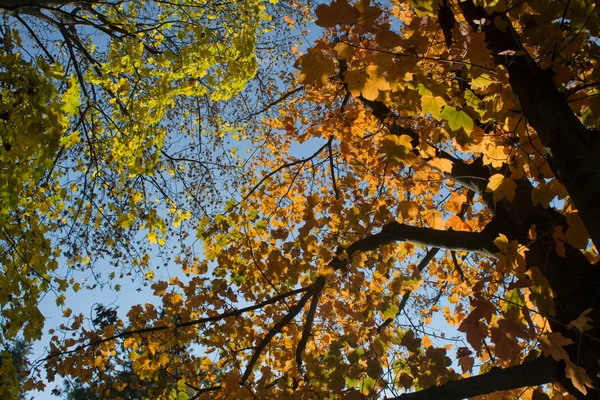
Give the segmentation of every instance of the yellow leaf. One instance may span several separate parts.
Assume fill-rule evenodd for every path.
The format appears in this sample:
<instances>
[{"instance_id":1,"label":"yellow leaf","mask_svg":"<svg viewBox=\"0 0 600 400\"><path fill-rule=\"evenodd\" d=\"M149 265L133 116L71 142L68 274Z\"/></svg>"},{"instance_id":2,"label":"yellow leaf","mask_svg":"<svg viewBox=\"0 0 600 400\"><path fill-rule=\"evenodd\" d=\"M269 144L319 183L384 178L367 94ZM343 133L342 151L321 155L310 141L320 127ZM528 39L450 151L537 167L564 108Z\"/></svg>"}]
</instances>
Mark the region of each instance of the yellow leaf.
<instances>
[{"instance_id":1,"label":"yellow leaf","mask_svg":"<svg viewBox=\"0 0 600 400\"><path fill-rule=\"evenodd\" d=\"M449 160L437 157L437 158L432 159L428 162L430 166L439 170L442 172L446 172L450 173L452 170L453 163Z\"/></svg>"},{"instance_id":2,"label":"yellow leaf","mask_svg":"<svg viewBox=\"0 0 600 400\"><path fill-rule=\"evenodd\" d=\"M569 329L573 327L575 327L582 332L585 330L589 329L589 324L587 323L592 321L592 319L586 316L592 311L593 311L593 308L588 308L580 314L578 318L570 322L567 327ZM585 326L588 325L587 327Z\"/></svg>"},{"instance_id":3,"label":"yellow leaf","mask_svg":"<svg viewBox=\"0 0 600 400\"><path fill-rule=\"evenodd\" d=\"M551 190L550 186L544 183L540 183L538 186L533 188L531 194L533 205L539 204L546 209L548 208L550 203L555 196L555 193Z\"/></svg>"},{"instance_id":4,"label":"yellow leaf","mask_svg":"<svg viewBox=\"0 0 600 400\"><path fill-rule=\"evenodd\" d=\"M169 361L169 357L168 354L162 353L159 356L159 363L164 366L165 365L167 365Z\"/></svg>"},{"instance_id":5,"label":"yellow leaf","mask_svg":"<svg viewBox=\"0 0 600 400\"><path fill-rule=\"evenodd\" d=\"M405 219L416 218L419 214L419 208L417 204L413 202L409 201L402 201L399 206L399 209L404 220Z\"/></svg>"},{"instance_id":6,"label":"yellow leaf","mask_svg":"<svg viewBox=\"0 0 600 400\"><path fill-rule=\"evenodd\" d=\"M361 95L368 100L375 100L378 96L380 90L385 91L390 90L390 86L387 80L380 70L378 66L370 65L364 71L358 70L346 72L344 79L348 85L348 89L353 95L357 97Z\"/></svg>"},{"instance_id":7,"label":"yellow leaf","mask_svg":"<svg viewBox=\"0 0 600 400\"><path fill-rule=\"evenodd\" d=\"M505 198L512 203L516 193L516 189L517 185L511 178L505 177L501 174L496 174L491 176L487 186L486 191L493 192L493 196L495 203Z\"/></svg>"},{"instance_id":8,"label":"yellow leaf","mask_svg":"<svg viewBox=\"0 0 600 400\"><path fill-rule=\"evenodd\" d=\"M421 98L421 108L424 113L429 114L435 119L439 121L442 119L441 114L442 107L446 105L446 101L442 97L438 96L427 95L423 95Z\"/></svg>"},{"instance_id":9,"label":"yellow leaf","mask_svg":"<svg viewBox=\"0 0 600 400\"><path fill-rule=\"evenodd\" d=\"M164 281L160 281L155 283L150 287L154 290L154 295L156 296L160 296L164 295L166 290L168 286L168 283Z\"/></svg>"},{"instance_id":10,"label":"yellow leaf","mask_svg":"<svg viewBox=\"0 0 600 400\"><path fill-rule=\"evenodd\" d=\"M592 384L591 378L587 375L585 370L571 362L567 362L565 369L565 376L570 379L575 387L586 396L587 390L586 386L590 388L595 388Z\"/></svg>"},{"instance_id":11,"label":"yellow leaf","mask_svg":"<svg viewBox=\"0 0 600 400\"><path fill-rule=\"evenodd\" d=\"M390 159L399 163L404 159L411 153L413 148L411 143L412 139L409 135L402 135L398 136L389 134L391 135L386 135L380 143L383 152L387 155L388 159Z\"/></svg>"},{"instance_id":12,"label":"yellow leaf","mask_svg":"<svg viewBox=\"0 0 600 400\"><path fill-rule=\"evenodd\" d=\"M301 67L300 82L307 84L314 83L320 86L326 86L329 82L329 77L335 73L335 66L332 60L324 55L320 50L312 48L308 49L308 53L300 57L297 61L296 65Z\"/></svg>"},{"instance_id":13,"label":"yellow leaf","mask_svg":"<svg viewBox=\"0 0 600 400\"><path fill-rule=\"evenodd\" d=\"M540 336L539 341L540 339L541 346L545 356L552 356L556 361L563 360L569 361L569 356L563 346L569 345L574 343L571 339L563 337L561 333L556 332L546 335Z\"/></svg>"},{"instance_id":14,"label":"yellow leaf","mask_svg":"<svg viewBox=\"0 0 600 400\"><path fill-rule=\"evenodd\" d=\"M338 43L335 47L334 49L337 55L337 58L342 60L346 60L347 61L351 59L353 55L353 51L351 47L345 43Z\"/></svg>"},{"instance_id":15,"label":"yellow leaf","mask_svg":"<svg viewBox=\"0 0 600 400\"><path fill-rule=\"evenodd\" d=\"M150 231L147 236L148 241L151 243L157 243L157 236L156 232L152 231Z\"/></svg>"},{"instance_id":16,"label":"yellow leaf","mask_svg":"<svg viewBox=\"0 0 600 400\"><path fill-rule=\"evenodd\" d=\"M55 301L57 306L64 306L66 298L64 295L59 295L56 299Z\"/></svg>"},{"instance_id":17,"label":"yellow leaf","mask_svg":"<svg viewBox=\"0 0 600 400\"><path fill-rule=\"evenodd\" d=\"M508 239L504 234L500 234L494 241L494 244L502 251L504 251L508 249L508 243L509 243Z\"/></svg>"}]
</instances>

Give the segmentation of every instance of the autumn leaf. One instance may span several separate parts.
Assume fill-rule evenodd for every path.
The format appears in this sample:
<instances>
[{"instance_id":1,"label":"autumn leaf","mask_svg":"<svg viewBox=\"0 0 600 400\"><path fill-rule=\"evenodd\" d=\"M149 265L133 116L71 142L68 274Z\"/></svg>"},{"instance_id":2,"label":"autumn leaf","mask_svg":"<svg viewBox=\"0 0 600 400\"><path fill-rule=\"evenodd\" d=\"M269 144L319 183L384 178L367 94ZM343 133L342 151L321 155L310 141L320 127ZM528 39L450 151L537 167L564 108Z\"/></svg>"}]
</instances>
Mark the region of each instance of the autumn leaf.
<instances>
[{"instance_id":1,"label":"autumn leaf","mask_svg":"<svg viewBox=\"0 0 600 400\"><path fill-rule=\"evenodd\" d=\"M358 18L357 25L361 27L370 27L374 25L375 21L382 13L382 11L378 6L370 6L371 0L358 0L355 5L355 7L359 12L360 14Z\"/></svg>"},{"instance_id":2,"label":"autumn leaf","mask_svg":"<svg viewBox=\"0 0 600 400\"><path fill-rule=\"evenodd\" d=\"M442 120L442 108L446 106L446 102L442 97L438 96L426 95L421 96L421 108L424 113L429 114L436 120Z\"/></svg>"},{"instance_id":3,"label":"autumn leaf","mask_svg":"<svg viewBox=\"0 0 600 400\"><path fill-rule=\"evenodd\" d=\"M590 322L592 322L592 319L587 316L587 315L593 311L593 308L589 308L584 311L580 314L578 318L572 321L567 325L567 329L571 329L573 327L577 328L579 331L583 332L586 330L590 329L589 321Z\"/></svg>"},{"instance_id":4,"label":"autumn leaf","mask_svg":"<svg viewBox=\"0 0 600 400\"><path fill-rule=\"evenodd\" d=\"M313 83L319 86L326 86L329 82L329 77L335 73L335 66L332 60L317 49L310 48L308 53L300 57L297 61L297 65L301 67L300 81L304 83Z\"/></svg>"},{"instance_id":5,"label":"autumn leaf","mask_svg":"<svg viewBox=\"0 0 600 400\"><path fill-rule=\"evenodd\" d=\"M330 5L322 4L317 7L315 11L317 18L316 25L326 28L331 28L337 25L347 25L355 23L358 21L359 11L354 7L350 5L347 0L334 0Z\"/></svg>"},{"instance_id":6,"label":"autumn leaf","mask_svg":"<svg viewBox=\"0 0 600 400\"><path fill-rule=\"evenodd\" d=\"M402 135L398 136L394 135L386 135L380 142L382 150L390 160L392 160L398 163L402 162L405 159L412 153L412 138L407 135Z\"/></svg>"},{"instance_id":7,"label":"autumn leaf","mask_svg":"<svg viewBox=\"0 0 600 400\"><path fill-rule=\"evenodd\" d=\"M458 363L460 366L463 373L469 372L472 371L474 365L474 361L475 361L474 357L468 356L463 356L458 359Z\"/></svg>"},{"instance_id":8,"label":"autumn leaf","mask_svg":"<svg viewBox=\"0 0 600 400\"><path fill-rule=\"evenodd\" d=\"M488 184L486 188L486 192L493 192L494 202L497 202L505 198L512 202L515 197L517 185L512 179L501 174L495 174L489 178Z\"/></svg>"},{"instance_id":9,"label":"autumn leaf","mask_svg":"<svg viewBox=\"0 0 600 400\"><path fill-rule=\"evenodd\" d=\"M466 133L470 133L473 129L474 125L474 121L468 114L463 111L451 106L445 105L442 110L440 114L441 117L448 122L448 124L453 131L456 131L463 127Z\"/></svg>"},{"instance_id":10,"label":"autumn leaf","mask_svg":"<svg viewBox=\"0 0 600 400\"><path fill-rule=\"evenodd\" d=\"M587 375L586 370L582 368L569 361L567 361L565 369L565 376L570 379L572 383L579 391L585 395L587 394L587 388L594 388L591 378Z\"/></svg>"},{"instance_id":11,"label":"autumn leaf","mask_svg":"<svg viewBox=\"0 0 600 400\"><path fill-rule=\"evenodd\" d=\"M451 160L445 159L438 157L429 160L428 164L434 168L439 170L442 172L450 173L452 170L453 163Z\"/></svg>"},{"instance_id":12,"label":"autumn leaf","mask_svg":"<svg viewBox=\"0 0 600 400\"><path fill-rule=\"evenodd\" d=\"M569 362L569 355L563 347L574 343L571 339L563 337L561 333L557 332L553 332L546 335L540 336L539 340L543 351L545 356L550 356L557 361L564 360Z\"/></svg>"},{"instance_id":13,"label":"autumn leaf","mask_svg":"<svg viewBox=\"0 0 600 400\"><path fill-rule=\"evenodd\" d=\"M351 59L353 55L353 51L351 47L348 45L344 43L338 43L335 47L334 49L336 53L338 59L345 60L347 61Z\"/></svg>"},{"instance_id":14,"label":"autumn leaf","mask_svg":"<svg viewBox=\"0 0 600 400\"><path fill-rule=\"evenodd\" d=\"M386 91L390 89L389 84L381 72L378 66L370 65L364 70L359 70L349 71L345 73L344 80L348 85L348 90L355 96L362 96L368 100L375 100L378 96L380 91Z\"/></svg>"},{"instance_id":15,"label":"autumn leaf","mask_svg":"<svg viewBox=\"0 0 600 400\"><path fill-rule=\"evenodd\" d=\"M583 222L579 216L579 212L570 212L566 214L566 218L568 226L566 233L567 242L576 248L583 249L587 247L589 240L589 234Z\"/></svg>"}]
</instances>

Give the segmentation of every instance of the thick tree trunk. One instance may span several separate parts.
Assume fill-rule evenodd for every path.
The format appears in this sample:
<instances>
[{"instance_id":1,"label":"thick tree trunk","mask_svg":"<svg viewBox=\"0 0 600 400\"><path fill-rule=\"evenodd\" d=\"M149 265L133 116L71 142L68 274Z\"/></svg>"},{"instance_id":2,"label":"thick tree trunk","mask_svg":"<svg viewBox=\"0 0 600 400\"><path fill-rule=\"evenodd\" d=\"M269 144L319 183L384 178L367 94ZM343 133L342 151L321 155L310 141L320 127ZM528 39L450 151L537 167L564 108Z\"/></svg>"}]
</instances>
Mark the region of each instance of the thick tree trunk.
<instances>
[{"instance_id":1,"label":"thick tree trunk","mask_svg":"<svg viewBox=\"0 0 600 400\"><path fill-rule=\"evenodd\" d=\"M549 163L559 181L565 186L575 204L596 247L600 249L600 133L587 130L571 110L564 95L560 93L552 81L552 71L542 70L527 54L516 56L512 52L524 53L524 48L518 41L518 33L514 31L509 20L504 31L499 30L493 21L497 18L508 20L504 14L496 13L489 15L483 8L475 6L471 0L460 3L465 18L475 30L481 26L474 21L486 21L483 25L486 36L486 41L494 56L497 63L504 66L508 70L511 87L522 107L528 122L536 131L546 149L546 155Z\"/></svg>"},{"instance_id":2,"label":"thick tree trunk","mask_svg":"<svg viewBox=\"0 0 600 400\"><path fill-rule=\"evenodd\" d=\"M567 329L567 325L589 308L596 308L589 316L594 321L600 321L600 272L579 250L565 244L565 255L559 255L551 234L557 224L567 227L564 217L554 210L532 205L532 185L526 178L518 181L514 202L505 200L495 203L491 194L485 192L485 184L491 172L477 163L468 164L457 161L449 177L470 176L467 182L460 178L454 180L477 192L484 198L494 217L478 238L480 243L491 240L501 233L524 244L529 242L526 257L527 268L538 267L554 292L554 312L546 315L552 330L572 339L575 344L567 348L571 361L584 369L592 379L595 387L585 396L565 377L563 364L553 380L560 382L571 394L579 399L589 398L600 399L600 345L596 338L600 337L600 328L597 324L584 334L574 329ZM547 157L558 179L565 185L596 245L600 245L600 158L595 150L593 134L586 130L570 109L565 99L552 83L550 74L541 70L528 56L513 57L509 60L499 54L507 50L522 50L516 32L499 32L493 23L494 17L487 14L483 8L477 7L470 1L461 5L466 19L476 27L475 20L486 20L486 40L498 63L504 65L508 70L511 87L521 103L528 121L537 132L547 149ZM472 392L468 383L451 382L438 388L403 396L402 399L435 398L445 399L462 398L509 389L491 386L488 391ZM390 109L382 103L360 99L391 132L399 131L411 135L411 129L387 123L393 115ZM522 386L533 386L542 383L532 374L520 375ZM532 241L528 238L529 229L535 224L539 239Z\"/></svg>"}]
</instances>

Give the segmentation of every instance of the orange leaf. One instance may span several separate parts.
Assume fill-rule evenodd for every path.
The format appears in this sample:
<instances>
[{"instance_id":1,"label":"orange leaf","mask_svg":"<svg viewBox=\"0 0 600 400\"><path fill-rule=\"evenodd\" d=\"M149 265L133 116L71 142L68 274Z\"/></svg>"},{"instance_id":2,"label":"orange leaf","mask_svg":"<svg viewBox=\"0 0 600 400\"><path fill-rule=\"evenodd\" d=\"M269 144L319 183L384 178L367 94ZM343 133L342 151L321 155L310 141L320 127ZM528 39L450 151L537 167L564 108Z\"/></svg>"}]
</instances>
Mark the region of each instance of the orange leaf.
<instances>
[{"instance_id":1,"label":"orange leaf","mask_svg":"<svg viewBox=\"0 0 600 400\"><path fill-rule=\"evenodd\" d=\"M359 70L349 71L345 74L344 79L348 85L348 89L353 95L357 97L361 95L368 100L375 100L378 96L380 90L385 91L390 90L390 86L385 77L379 70L379 67L374 65L370 65L363 71Z\"/></svg>"}]
</instances>

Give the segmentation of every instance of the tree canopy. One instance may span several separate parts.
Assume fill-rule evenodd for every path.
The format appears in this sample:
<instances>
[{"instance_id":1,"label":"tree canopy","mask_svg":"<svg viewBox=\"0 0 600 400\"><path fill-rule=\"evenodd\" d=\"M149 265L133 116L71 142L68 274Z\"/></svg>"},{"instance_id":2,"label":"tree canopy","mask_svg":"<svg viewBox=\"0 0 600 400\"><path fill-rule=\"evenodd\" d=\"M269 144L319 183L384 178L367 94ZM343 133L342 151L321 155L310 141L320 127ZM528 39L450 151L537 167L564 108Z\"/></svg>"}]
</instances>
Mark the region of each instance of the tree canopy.
<instances>
[{"instance_id":1,"label":"tree canopy","mask_svg":"<svg viewBox=\"0 0 600 400\"><path fill-rule=\"evenodd\" d=\"M5 20L0 58L2 92L1 247L2 368L4 397L35 389L61 377L73 383L69 397L197 399L205 398L404 399L535 399L600 398L600 273L597 267L600 238L600 131L599 71L600 15L595 4L581 0L560 2L495 0L283 1L198 1L164 2L0 1ZM156 301L132 306L123 316L111 307L97 306L93 319L70 310L68 291L120 289L120 281L132 277L150 288ZM8 350L14 342L40 340L45 324L37 302L51 292L65 320L50 330L47 354L24 376L22 359L16 368ZM89 274L83 285L74 277ZM177 274L162 274L161 265Z\"/></svg>"}]
</instances>

